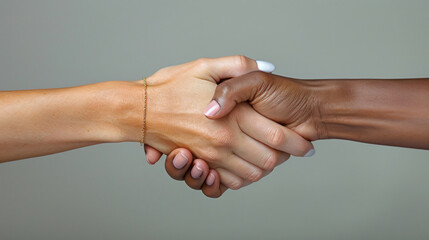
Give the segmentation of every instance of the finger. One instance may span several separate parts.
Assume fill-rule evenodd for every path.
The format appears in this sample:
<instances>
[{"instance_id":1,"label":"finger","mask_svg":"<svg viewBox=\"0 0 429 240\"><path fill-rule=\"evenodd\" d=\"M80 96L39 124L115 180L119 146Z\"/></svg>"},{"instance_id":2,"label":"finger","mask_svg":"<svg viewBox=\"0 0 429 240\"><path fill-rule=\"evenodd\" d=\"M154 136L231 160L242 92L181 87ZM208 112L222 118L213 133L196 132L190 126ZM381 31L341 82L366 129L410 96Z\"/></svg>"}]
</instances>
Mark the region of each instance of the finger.
<instances>
[{"instance_id":1,"label":"finger","mask_svg":"<svg viewBox=\"0 0 429 240\"><path fill-rule=\"evenodd\" d=\"M277 166L280 161L284 161L289 159L290 155L288 153L276 150L256 140L249 136L244 133L243 138L239 141L237 146L234 146L233 152L238 156L248 162L264 170L272 171L276 165Z\"/></svg>"},{"instance_id":2,"label":"finger","mask_svg":"<svg viewBox=\"0 0 429 240\"><path fill-rule=\"evenodd\" d=\"M305 139L295 132L273 121L266 118L252 109L249 105L244 104L237 116L237 121L241 130L252 138L261 142L273 148L283 152L289 153L296 156L307 156L314 152L314 147L312 143Z\"/></svg>"},{"instance_id":3,"label":"finger","mask_svg":"<svg viewBox=\"0 0 429 240\"><path fill-rule=\"evenodd\" d=\"M149 145L145 144L144 146L146 158L147 162L152 165L159 161L159 160L162 156L162 153L157 150Z\"/></svg>"},{"instance_id":4,"label":"finger","mask_svg":"<svg viewBox=\"0 0 429 240\"><path fill-rule=\"evenodd\" d=\"M213 198L217 198L221 196L228 188L224 185L220 183L220 177L216 170L212 169L211 169L205 183L202 188L202 192L207 196Z\"/></svg>"},{"instance_id":5,"label":"finger","mask_svg":"<svg viewBox=\"0 0 429 240\"><path fill-rule=\"evenodd\" d=\"M253 72L249 74L227 80L219 84L216 88L215 93L212 100L206 108L204 113L208 118L213 119L217 119L222 117L226 115L238 104L245 101L252 100L255 96L258 90L262 88L267 81L266 79L267 75L261 72Z\"/></svg>"},{"instance_id":6,"label":"finger","mask_svg":"<svg viewBox=\"0 0 429 240\"><path fill-rule=\"evenodd\" d=\"M203 74L207 74L217 82L223 79L237 77L250 72L256 71L273 72L275 68L274 64L264 61L256 61L250 58L240 55L234 55L236 56L231 56L216 58L202 58L195 61L195 62L200 68Z\"/></svg>"},{"instance_id":7,"label":"finger","mask_svg":"<svg viewBox=\"0 0 429 240\"><path fill-rule=\"evenodd\" d=\"M224 168L216 168L216 170L219 174L220 178L220 183L231 189L236 190L237 190L244 186L245 180L234 173Z\"/></svg>"},{"instance_id":8,"label":"finger","mask_svg":"<svg viewBox=\"0 0 429 240\"><path fill-rule=\"evenodd\" d=\"M174 150L167 156L165 163L165 168L170 177L177 180L183 180L191 164L192 160L192 155L190 151L186 149L183 148L179 148Z\"/></svg>"},{"instance_id":9,"label":"finger","mask_svg":"<svg viewBox=\"0 0 429 240\"><path fill-rule=\"evenodd\" d=\"M185 181L186 183L190 188L198 190L201 189L206 179L209 174L209 167L205 161L200 159L196 159L193 161L193 165L190 171L188 171L185 177Z\"/></svg>"},{"instance_id":10,"label":"finger","mask_svg":"<svg viewBox=\"0 0 429 240\"><path fill-rule=\"evenodd\" d=\"M232 173L237 176L243 179L248 181L253 182L259 181L262 177L263 175L264 169L261 168L255 165L246 159L244 159L239 156L235 154L231 155L228 160L222 163L221 167L227 169Z\"/></svg>"},{"instance_id":11,"label":"finger","mask_svg":"<svg viewBox=\"0 0 429 240\"><path fill-rule=\"evenodd\" d=\"M287 161L290 157L290 154L289 157L285 158L280 158L280 159L277 163L276 167L282 164ZM266 171L266 173L262 176L264 177L270 173L272 171Z\"/></svg>"}]
</instances>

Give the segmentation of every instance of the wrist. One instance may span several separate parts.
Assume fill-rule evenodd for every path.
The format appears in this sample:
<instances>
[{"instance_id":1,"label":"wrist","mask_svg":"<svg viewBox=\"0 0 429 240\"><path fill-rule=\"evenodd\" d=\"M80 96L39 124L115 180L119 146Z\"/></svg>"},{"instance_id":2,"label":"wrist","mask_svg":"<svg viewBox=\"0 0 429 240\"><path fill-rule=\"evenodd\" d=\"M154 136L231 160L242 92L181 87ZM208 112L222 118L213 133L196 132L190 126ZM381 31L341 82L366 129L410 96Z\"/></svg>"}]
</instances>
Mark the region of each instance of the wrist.
<instances>
[{"instance_id":1,"label":"wrist","mask_svg":"<svg viewBox=\"0 0 429 240\"><path fill-rule=\"evenodd\" d=\"M127 81L108 81L87 86L91 97L88 111L91 112L92 124L96 130L95 137L101 142L139 142L141 139L141 134L143 123L144 86L139 82Z\"/></svg>"},{"instance_id":2,"label":"wrist","mask_svg":"<svg viewBox=\"0 0 429 240\"><path fill-rule=\"evenodd\" d=\"M340 138L344 133L345 124L341 116L347 115L348 108L351 103L350 99L352 90L351 86L347 81L341 80L311 80L309 83L314 101L313 100L315 106L312 118L317 132L318 139L327 139Z\"/></svg>"},{"instance_id":3,"label":"wrist","mask_svg":"<svg viewBox=\"0 0 429 240\"><path fill-rule=\"evenodd\" d=\"M372 111L367 111L368 106L373 105L376 97L373 100L370 91L366 87L367 85L362 80L356 79L336 79L332 80L319 80L320 85L318 92L320 115L318 125L321 130L321 139L341 139L358 140L362 134L375 128L377 124L369 117L372 113Z\"/></svg>"}]
</instances>

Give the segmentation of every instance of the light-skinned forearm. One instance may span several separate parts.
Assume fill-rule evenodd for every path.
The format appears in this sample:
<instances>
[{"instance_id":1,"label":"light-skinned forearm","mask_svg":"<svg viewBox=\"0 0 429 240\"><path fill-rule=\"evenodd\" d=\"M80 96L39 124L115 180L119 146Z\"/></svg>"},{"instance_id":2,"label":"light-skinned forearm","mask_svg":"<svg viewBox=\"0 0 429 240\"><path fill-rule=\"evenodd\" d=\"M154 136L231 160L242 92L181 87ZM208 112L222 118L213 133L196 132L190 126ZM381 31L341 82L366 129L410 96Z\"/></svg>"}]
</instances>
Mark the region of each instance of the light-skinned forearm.
<instances>
[{"instance_id":1,"label":"light-skinned forearm","mask_svg":"<svg viewBox=\"0 0 429 240\"><path fill-rule=\"evenodd\" d=\"M0 162L9 161L55 153L100 143L126 141L139 141L139 129L141 122L137 120L142 118L142 114L136 101L141 101L144 92L138 82L106 82L70 88L17 91L0 91Z\"/></svg>"}]
</instances>

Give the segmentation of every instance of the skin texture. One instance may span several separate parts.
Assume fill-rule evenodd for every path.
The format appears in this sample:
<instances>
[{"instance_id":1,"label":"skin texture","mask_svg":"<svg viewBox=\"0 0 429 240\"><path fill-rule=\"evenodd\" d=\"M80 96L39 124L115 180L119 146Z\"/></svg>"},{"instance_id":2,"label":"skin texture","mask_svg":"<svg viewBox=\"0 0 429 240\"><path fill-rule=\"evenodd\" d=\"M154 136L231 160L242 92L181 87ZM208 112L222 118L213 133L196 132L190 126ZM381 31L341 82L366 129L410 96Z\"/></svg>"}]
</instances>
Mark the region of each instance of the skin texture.
<instances>
[{"instance_id":1,"label":"skin texture","mask_svg":"<svg viewBox=\"0 0 429 240\"><path fill-rule=\"evenodd\" d=\"M429 122L429 82L429 78L411 79L348 79L326 80L300 80L263 73L251 73L245 76L224 82L218 86L214 97L222 106L222 110L210 119L217 119L226 115L236 104L247 100L256 111L267 117L287 126L309 140L329 139L343 139L376 144L424 149L429 149L429 130L428 126ZM250 88L257 89L254 94L244 90Z\"/></svg>"},{"instance_id":2,"label":"skin texture","mask_svg":"<svg viewBox=\"0 0 429 240\"><path fill-rule=\"evenodd\" d=\"M218 85L213 98L221 106L221 110L209 118L216 119L224 117L240 102L248 101L257 112L292 129L308 140L333 139L343 139L376 144L425 149L429 149L429 100L429 78L413 79L347 79L325 80L300 80L258 72L249 74L225 81ZM198 185L202 180L192 182L187 179L186 183L194 188L199 186L205 188L204 184ZM177 176L178 170L166 165L166 169L171 175L175 174L177 179L181 179ZM175 152L180 151L186 155L187 149L179 149ZM187 171L181 168L180 173ZM212 197L220 197L213 193Z\"/></svg>"},{"instance_id":3,"label":"skin texture","mask_svg":"<svg viewBox=\"0 0 429 240\"><path fill-rule=\"evenodd\" d=\"M321 127L315 125L318 123L320 114L319 107L319 99L311 88L304 81L258 72L253 72L230 81L226 81L220 84L216 90L213 100L222 106L220 111L213 116L206 116L212 119L217 119L227 115L238 103L248 101L253 107L257 111L267 117L295 131L302 136L313 141L319 139L318 129Z\"/></svg>"},{"instance_id":4,"label":"skin texture","mask_svg":"<svg viewBox=\"0 0 429 240\"><path fill-rule=\"evenodd\" d=\"M288 159L290 154L279 151L278 143L271 140L271 132L281 131L302 144L301 148L296 150L300 155L312 148L311 144L300 136L276 123L268 120L250 107L247 103L243 103L236 107L229 115L215 121L207 119L202 113L214 93L216 86L216 81L234 76L229 73L217 76L216 70L219 62L230 71L233 64L240 66L241 70L236 72L250 71L255 68L255 61L237 56L219 60L209 59L202 59L189 63L163 69L148 78L148 101L147 118L146 143L163 153L170 153L174 148L183 147L189 149L194 157L204 159L210 167L218 173L222 185L235 190L258 180L270 172L278 164ZM205 166L201 166L198 170L201 172ZM202 176L208 176L205 172Z\"/></svg>"},{"instance_id":5,"label":"skin texture","mask_svg":"<svg viewBox=\"0 0 429 240\"><path fill-rule=\"evenodd\" d=\"M246 103L239 104L227 117L214 121L206 118L202 113L215 91L217 82L242 75L257 70L257 65L254 60L241 56L232 56L216 59L201 59L181 65L164 68L147 78L147 106L145 142L161 151L155 153L158 157L161 153L174 153L176 148L185 148L189 149L184 155L187 159L202 158L206 161L196 160L193 165L197 171L191 171L192 175L202 179L209 177L216 180L206 192L210 195L221 195L227 188L236 189L258 180L270 172L277 165L287 160L290 155L272 141L274 133L280 131L304 146L290 150L304 155L306 150L312 148L311 143L295 133L264 117L253 109ZM10 161L60 152L101 143L124 142L139 142L141 137L144 91L143 81L111 81L70 88L0 92L0 123L2 130L0 137L0 162Z\"/></svg>"},{"instance_id":6,"label":"skin texture","mask_svg":"<svg viewBox=\"0 0 429 240\"><path fill-rule=\"evenodd\" d=\"M126 115L118 114L129 110L127 106L111 100L124 97L115 89L129 89L130 83L125 82L106 82L77 87L57 89L14 91L0 91L0 124L2 128L0 136L0 162L3 162L45 155L105 142L112 142L121 141L123 134L122 130L118 127Z\"/></svg>"}]
</instances>

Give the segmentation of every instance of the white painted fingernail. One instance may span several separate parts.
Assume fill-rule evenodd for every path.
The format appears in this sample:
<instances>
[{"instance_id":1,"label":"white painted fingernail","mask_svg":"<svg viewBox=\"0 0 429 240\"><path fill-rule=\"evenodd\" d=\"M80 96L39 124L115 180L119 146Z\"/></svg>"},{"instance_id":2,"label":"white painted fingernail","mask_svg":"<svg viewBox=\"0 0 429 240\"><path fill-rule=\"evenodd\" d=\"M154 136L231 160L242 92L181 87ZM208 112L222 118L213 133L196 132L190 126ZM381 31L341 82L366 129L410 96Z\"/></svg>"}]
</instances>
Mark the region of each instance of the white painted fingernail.
<instances>
[{"instance_id":1,"label":"white painted fingernail","mask_svg":"<svg viewBox=\"0 0 429 240\"><path fill-rule=\"evenodd\" d=\"M315 153L315 149L312 149L308 151L304 156L305 157L310 157L314 155Z\"/></svg>"},{"instance_id":2,"label":"white painted fingernail","mask_svg":"<svg viewBox=\"0 0 429 240\"><path fill-rule=\"evenodd\" d=\"M274 64L273 64L269 62L263 61L257 60L259 61L256 61L258 69L261 71L269 73L273 72L275 69L275 68Z\"/></svg>"}]
</instances>

